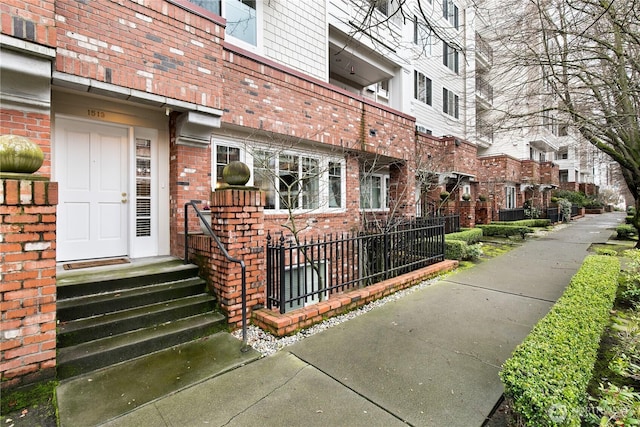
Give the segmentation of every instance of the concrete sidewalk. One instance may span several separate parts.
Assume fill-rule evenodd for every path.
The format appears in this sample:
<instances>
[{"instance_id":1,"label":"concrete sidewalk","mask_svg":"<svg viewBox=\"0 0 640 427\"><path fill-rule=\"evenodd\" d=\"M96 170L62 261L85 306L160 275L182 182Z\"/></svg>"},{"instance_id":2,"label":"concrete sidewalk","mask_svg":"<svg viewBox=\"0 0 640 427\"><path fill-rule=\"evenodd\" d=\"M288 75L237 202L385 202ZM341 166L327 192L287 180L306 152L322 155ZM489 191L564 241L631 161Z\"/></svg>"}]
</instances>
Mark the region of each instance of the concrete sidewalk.
<instances>
[{"instance_id":1,"label":"concrete sidewalk","mask_svg":"<svg viewBox=\"0 0 640 427\"><path fill-rule=\"evenodd\" d=\"M606 242L613 232L613 228L624 219L624 214L610 213L601 215L589 215L543 237L535 238L510 252L469 269L452 274L432 285L302 341L277 353L143 406L106 424L110 426L389 426L395 425L480 427L501 396L502 386L498 377L499 367L562 293L584 258L591 243Z\"/></svg>"}]
</instances>

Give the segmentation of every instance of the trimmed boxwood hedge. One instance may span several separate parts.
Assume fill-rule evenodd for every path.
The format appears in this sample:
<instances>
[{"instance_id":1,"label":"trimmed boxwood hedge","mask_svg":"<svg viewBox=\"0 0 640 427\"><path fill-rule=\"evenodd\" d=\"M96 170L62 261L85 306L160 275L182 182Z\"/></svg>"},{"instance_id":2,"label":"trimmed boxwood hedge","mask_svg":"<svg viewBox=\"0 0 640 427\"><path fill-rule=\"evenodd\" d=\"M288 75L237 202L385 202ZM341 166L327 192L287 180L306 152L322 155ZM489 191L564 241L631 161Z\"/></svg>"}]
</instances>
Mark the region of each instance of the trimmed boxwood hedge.
<instances>
[{"instance_id":1,"label":"trimmed boxwood hedge","mask_svg":"<svg viewBox=\"0 0 640 427\"><path fill-rule=\"evenodd\" d=\"M514 235L520 235L524 239L527 233L533 233L533 230L529 227L524 226L504 225L498 225L490 224L488 225L476 225L476 227L482 229L484 236L501 236L508 237Z\"/></svg>"},{"instance_id":2,"label":"trimmed boxwood hedge","mask_svg":"<svg viewBox=\"0 0 640 427\"><path fill-rule=\"evenodd\" d=\"M587 388L597 356L601 336L607 324L616 293L620 268L619 260L615 257L600 255L592 255L587 257L579 270L573 277L565 292L545 317L538 322L530 333L503 365L500 376L505 388L505 396L509 400L520 425L541 426L581 426L580 416L587 404Z\"/></svg>"},{"instance_id":3,"label":"trimmed boxwood hedge","mask_svg":"<svg viewBox=\"0 0 640 427\"><path fill-rule=\"evenodd\" d=\"M468 229L459 232L451 233L445 235L445 240L457 240L466 242L467 244L471 244L476 243L480 241L483 235L482 229L476 228Z\"/></svg>"},{"instance_id":4,"label":"trimmed boxwood hedge","mask_svg":"<svg viewBox=\"0 0 640 427\"><path fill-rule=\"evenodd\" d=\"M548 219L538 218L540 219L529 219L513 221L492 221L491 224L494 225L511 225L515 226L536 227L546 227L551 225L551 221Z\"/></svg>"},{"instance_id":5,"label":"trimmed boxwood hedge","mask_svg":"<svg viewBox=\"0 0 640 427\"><path fill-rule=\"evenodd\" d=\"M465 241L459 240L453 240L445 239L445 259L456 260L462 260L466 257L468 245Z\"/></svg>"}]
</instances>

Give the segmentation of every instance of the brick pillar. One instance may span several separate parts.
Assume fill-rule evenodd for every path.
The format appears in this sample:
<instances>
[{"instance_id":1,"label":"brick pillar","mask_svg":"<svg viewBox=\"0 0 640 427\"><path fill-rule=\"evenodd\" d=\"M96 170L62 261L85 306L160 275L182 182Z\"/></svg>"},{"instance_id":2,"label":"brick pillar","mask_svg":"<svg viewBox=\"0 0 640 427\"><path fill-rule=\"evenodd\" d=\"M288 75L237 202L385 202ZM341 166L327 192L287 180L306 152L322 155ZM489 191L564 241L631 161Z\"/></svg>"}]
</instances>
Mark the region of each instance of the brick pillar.
<instances>
[{"instance_id":1,"label":"brick pillar","mask_svg":"<svg viewBox=\"0 0 640 427\"><path fill-rule=\"evenodd\" d=\"M0 361L1 389L9 389L55 377L56 353L56 210L58 195L58 184L33 175L17 178L7 178L8 174L0 180L0 330L2 341Z\"/></svg>"},{"instance_id":2,"label":"brick pillar","mask_svg":"<svg viewBox=\"0 0 640 427\"><path fill-rule=\"evenodd\" d=\"M247 312L247 319L251 319L251 310L264 306L266 300L265 267L265 252L266 238L264 230L264 214L265 194L255 189L241 189L234 188L214 191L211 196L212 228L232 258L243 260L246 266ZM226 313L230 326L240 327L242 318L241 303L242 288L241 277L241 266L226 259L216 245L215 240L211 239L211 256L208 266L209 282L219 300L221 309Z\"/></svg>"},{"instance_id":3,"label":"brick pillar","mask_svg":"<svg viewBox=\"0 0 640 427\"><path fill-rule=\"evenodd\" d=\"M459 204L460 226L466 228L473 228L475 225L475 201L460 201Z\"/></svg>"}]
</instances>

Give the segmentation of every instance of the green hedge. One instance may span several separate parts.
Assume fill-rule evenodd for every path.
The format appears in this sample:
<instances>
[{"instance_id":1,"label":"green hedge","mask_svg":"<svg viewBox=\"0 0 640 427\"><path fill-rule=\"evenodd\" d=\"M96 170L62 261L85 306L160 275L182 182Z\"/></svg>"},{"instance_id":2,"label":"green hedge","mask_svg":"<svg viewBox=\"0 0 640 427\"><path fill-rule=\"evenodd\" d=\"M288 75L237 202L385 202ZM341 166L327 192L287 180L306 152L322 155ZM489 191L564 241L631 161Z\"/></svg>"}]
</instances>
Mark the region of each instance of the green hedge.
<instances>
[{"instance_id":1,"label":"green hedge","mask_svg":"<svg viewBox=\"0 0 640 427\"><path fill-rule=\"evenodd\" d=\"M445 258L452 260L463 260L466 256L468 244L464 241L460 240L455 240L445 239Z\"/></svg>"},{"instance_id":2,"label":"green hedge","mask_svg":"<svg viewBox=\"0 0 640 427\"><path fill-rule=\"evenodd\" d=\"M491 224L494 225L511 225L515 226L536 227L546 227L551 225L551 221L549 219L545 219L539 218L541 219L529 219L514 221L492 221Z\"/></svg>"},{"instance_id":3,"label":"green hedge","mask_svg":"<svg viewBox=\"0 0 640 427\"><path fill-rule=\"evenodd\" d=\"M637 230L636 229L633 225L627 224L623 224L616 227L616 231L617 235L616 238L622 240L629 239L637 234Z\"/></svg>"},{"instance_id":4,"label":"green hedge","mask_svg":"<svg viewBox=\"0 0 640 427\"><path fill-rule=\"evenodd\" d=\"M587 404L587 388L597 356L601 336L607 324L617 290L620 265L618 258L600 255L592 255L587 257L561 297L545 317L538 322L530 333L503 365L500 376L505 388L505 395L510 401L520 425L541 426L581 426L580 414Z\"/></svg>"},{"instance_id":5,"label":"green hedge","mask_svg":"<svg viewBox=\"0 0 640 427\"><path fill-rule=\"evenodd\" d=\"M483 235L482 229L477 228L471 228L473 229L468 229L459 232L451 233L445 235L445 241L450 240L457 240L466 242L467 244L471 244L476 243L480 241Z\"/></svg>"},{"instance_id":6,"label":"green hedge","mask_svg":"<svg viewBox=\"0 0 640 427\"><path fill-rule=\"evenodd\" d=\"M476 227L482 229L484 236L501 236L508 237L514 235L520 235L524 239L527 233L533 233L533 230L529 227L524 226L504 225L498 225L490 224L488 225L476 225Z\"/></svg>"}]
</instances>

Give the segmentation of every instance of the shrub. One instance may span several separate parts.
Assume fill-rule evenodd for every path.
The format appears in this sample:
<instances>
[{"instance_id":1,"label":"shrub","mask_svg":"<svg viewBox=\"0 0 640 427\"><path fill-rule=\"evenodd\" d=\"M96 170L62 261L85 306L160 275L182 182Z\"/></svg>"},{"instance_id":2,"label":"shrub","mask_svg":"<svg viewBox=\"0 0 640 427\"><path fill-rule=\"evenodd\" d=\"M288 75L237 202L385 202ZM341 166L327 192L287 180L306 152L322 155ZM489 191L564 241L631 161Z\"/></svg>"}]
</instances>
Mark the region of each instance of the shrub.
<instances>
[{"instance_id":1,"label":"shrub","mask_svg":"<svg viewBox=\"0 0 640 427\"><path fill-rule=\"evenodd\" d=\"M520 235L524 239L527 233L533 233L533 230L529 227L524 226L504 225L499 224L499 225L490 224L488 225L478 225L475 227L482 229L483 235L488 236L500 236L509 237L515 235Z\"/></svg>"},{"instance_id":2,"label":"shrub","mask_svg":"<svg viewBox=\"0 0 640 427\"><path fill-rule=\"evenodd\" d=\"M559 199L564 199L568 200L572 204L582 207L588 202L588 198L586 196L583 192L578 192L567 190L559 190L554 193L554 197L556 197Z\"/></svg>"},{"instance_id":3,"label":"shrub","mask_svg":"<svg viewBox=\"0 0 640 427\"><path fill-rule=\"evenodd\" d=\"M625 223L628 224L632 224L633 222L634 216L632 215L627 215L625 218Z\"/></svg>"},{"instance_id":4,"label":"shrub","mask_svg":"<svg viewBox=\"0 0 640 427\"><path fill-rule=\"evenodd\" d=\"M466 242L467 244L471 244L476 243L480 241L483 235L482 229L477 228L468 229L460 232L450 233L445 235L445 240L460 240Z\"/></svg>"},{"instance_id":5,"label":"shrub","mask_svg":"<svg viewBox=\"0 0 640 427\"><path fill-rule=\"evenodd\" d=\"M616 293L620 263L616 257L592 255L587 257L579 270L573 277L565 292L545 317L538 322L530 333L503 365L500 376L505 388L505 394L512 404L513 410L521 425L541 426L564 425L581 426L580 414L587 404L587 388L597 356L601 336L607 324Z\"/></svg>"},{"instance_id":6,"label":"shrub","mask_svg":"<svg viewBox=\"0 0 640 427\"><path fill-rule=\"evenodd\" d=\"M618 252L614 249L608 248L596 248L596 254L600 255L613 256L617 256Z\"/></svg>"},{"instance_id":7,"label":"shrub","mask_svg":"<svg viewBox=\"0 0 640 427\"><path fill-rule=\"evenodd\" d=\"M445 258L453 260L463 260L467 251L467 244L465 241L459 240L445 239Z\"/></svg>"},{"instance_id":8,"label":"shrub","mask_svg":"<svg viewBox=\"0 0 640 427\"><path fill-rule=\"evenodd\" d=\"M629 259L622 274L621 299L627 303L636 307L640 307L640 250L636 249L623 251L623 255Z\"/></svg>"},{"instance_id":9,"label":"shrub","mask_svg":"<svg viewBox=\"0 0 640 427\"><path fill-rule=\"evenodd\" d=\"M492 221L491 224L494 225L511 225L515 226L536 227L546 227L551 225L551 221L548 219L543 219L537 218L539 219L529 219L514 221Z\"/></svg>"},{"instance_id":10,"label":"shrub","mask_svg":"<svg viewBox=\"0 0 640 427\"><path fill-rule=\"evenodd\" d=\"M617 239L623 240L627 240L636 235L637 231L635 227L629 224L623 224L616 227Z\"/></svg>"},{"instance_id":11,"label":"shrub","mask_svg":"<svg viewBox=\"0 0 640 427\"><path fill-rule=\"evenodd\" d=\"M482 243L470 244L462 240L449 239L445 239L445 259L462 260L466 260L480 257L483 254L482 249Z\"/></svg>"}]
</instances>

